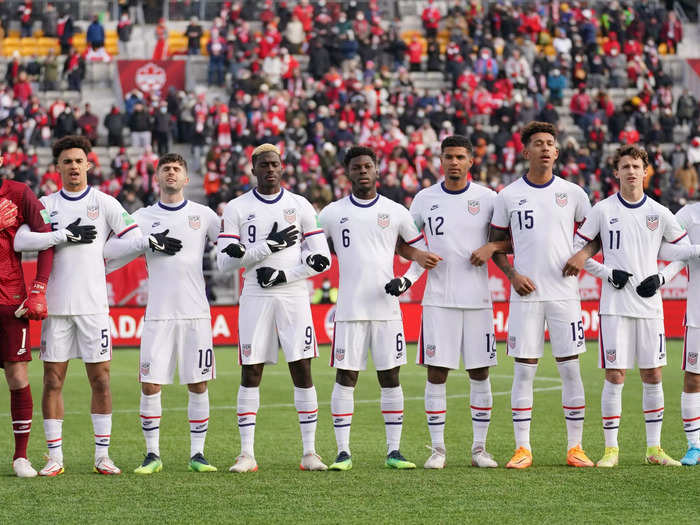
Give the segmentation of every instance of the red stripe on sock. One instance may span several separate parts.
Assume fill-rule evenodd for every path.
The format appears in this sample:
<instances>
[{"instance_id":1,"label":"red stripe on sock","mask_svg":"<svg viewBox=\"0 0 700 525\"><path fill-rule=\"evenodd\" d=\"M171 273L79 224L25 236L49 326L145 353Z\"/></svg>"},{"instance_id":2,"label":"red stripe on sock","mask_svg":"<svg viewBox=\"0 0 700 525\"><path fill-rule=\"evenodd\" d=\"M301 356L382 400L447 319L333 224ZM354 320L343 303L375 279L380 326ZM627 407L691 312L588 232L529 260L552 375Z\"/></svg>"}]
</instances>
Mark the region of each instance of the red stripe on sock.
<instances>
[{"instance_id":1,"label":"red stripe on sock","mask_svg":"<svg viewBox=\"0 0 700 525\"><path fill-rule=\"evenodd\" d=\"M492 407L479 407L471 405L470 404L470 408L476 410L492 410Z\"/></svg>"},{"instance_id":2,"label":"red stripe on sock","mask_svg":"<svg viewBox=\"0 0 700 525\"><path fill-rule=\"evenodd\" d=\"M532 407L528 407L530 408L511 408L512 411L527 411L532 410Z\"/></svg>"},{"instance_id":3,"label":"red stripe on sock","mask_svg":"<svg viewBox=\"0 0 700 525\"><path fill-rule=\"evenodd\" d=\"M572 410L576 410L585 409L585 405L582 406L572 407L567 406L563 406L563 409Z\"/></svg>"},{"instance_id":4,"label":"red stripe on sock","mask_svg":"<svg viewBox=\"0 0 700 525\"><path fill-rule=\"evenodd\" d=\"M334 417L348 417L353 415L353 413L348 413L344 414L330 414Z\"/></svg>"},{"instance_id":5,"label":"red stripe on sock","mask_svg":"<svg viewBox=\"0 0 700 525\"><path fill-rule=\"evenodd\" d=\"M657 409L645 410L644 412L645 414L650 413L659 412L665 409L663 408L665 407L661 407Z\"/></svg>"},{"instance_id":6,"label":"red stripe on sock","mask_svg":"<svg viewBox=\"0 0 700 525\"><path fill-rule=\"evenodd\" d=\"M207 422L209 418L205 418L207 419L195 420L189 420L189 423L202 423Z\"/></svg>"},{"instance_id":7,"label":"red stripe on sock","mask_svg":"<svg viewBox=\"0 0 700 525\"><path fill-rule=\"evenodd\" d=\"M318 409L314 409L316 410L306 411L298 411L299 414L310 414L317 413L318 411Z\"/></svg>"},{"instance_id":8,"label":"red stripe on sock","mask_svg":"<svg viewBox=\"0 0 700 525\"><path fill-rule=\"evenodd\" d=\"M400 410L396 411L382 411L382 414L402 414L403 412L403 410Z\"/></svg>"},{"instance_id":9,"label":"red stripe on sock","mask_svg":"<svg viewBox=\"0 0 700 525\"><path fill-rule=\"evenodd\" d=\"M441 414L446 413L446 410L438 411L429 411L425 410L426 414Z\"/></svg>"},{"instance_id":10,"label":"red stripe on sock","mask_svg":"<svg viewBox=\"0 0 700 525\"><path fill-rule=\"evenodd\" d=\"M255 415L258 413L254 412L248 412L246 413L237 413L237 416L242 416Z\"/></svg>"},{"instance_id":11,"label":"red stripe on sock","mask_svg":"<svg viewBox=\"0 0 700 525\"><path fill-rule=\"evenodd\" d=\"M700 417L696 417L696 418L687 419L683 419L683 422L691 422L693 421L700 420Z\"/></svg>"},{"instance_id":12,"label":"red stripe on sock","mask_svg":"<svg viewBox=\"0 0 700 525\"><path fill-rule=\"evenodd\" d=\"M111 437L111 435L99 435L95 434L94 437L99 438Z\"/></svg>"},{"instance_id":13,"label":"red stripe on sock","mask_svg":"<svg viewBox=\"0 0 700 525\"><path fill-rule=\"evenodd\" d=\"M62 440L62 437L59 437L59 438L51 440L47 440L47 443L50 443L57 442Z\"/></svg>"},{"instance_id":14,"label":"red stripe on sock","mask_svg":"<svg viewBox=\"0 0 700 525\"><path fill-rule=\"evenodd\" d=\"M159 419L162 417L160 416L147 416L140 414L140 418L145 419Z\"/></svg>"},{"instance_id":15,"label":"red stripe on sock","mask_svg":"<svg viewBox=\"0 0 700 525\"><path fill-rule=\"evenodd\" d=\"M607 417L602 417L603 420L620 419L621 416L609 416Z\"/></svg>"}]
</instances>

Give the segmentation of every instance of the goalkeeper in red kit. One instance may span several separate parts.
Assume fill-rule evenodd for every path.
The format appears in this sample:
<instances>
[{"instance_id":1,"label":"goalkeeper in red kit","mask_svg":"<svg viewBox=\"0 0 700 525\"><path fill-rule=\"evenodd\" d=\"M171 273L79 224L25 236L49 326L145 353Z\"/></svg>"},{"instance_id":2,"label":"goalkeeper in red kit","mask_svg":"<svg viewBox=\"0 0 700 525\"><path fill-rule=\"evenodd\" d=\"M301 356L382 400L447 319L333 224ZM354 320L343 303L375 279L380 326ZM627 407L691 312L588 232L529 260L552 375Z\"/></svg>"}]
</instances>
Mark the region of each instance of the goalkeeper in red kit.
<instances>
[{"instance_id":1,"label":"goalkeeper in red kit","mask_svg":"<svg viewBox=\"0 0 700 525\"><path fill-rule=\"evenodd\" d=\"M50 232L50 224L42 205L26 184L0 178L0 365L4 370L10 392L12 423L15 441L13 468L18 477L33 477L38 475L27 458L27 447L32 420L33 404L28 378L27 362L31 360L31 352L29 332L29 320L43 320L47 314L45 291L53 260L53 248L39 252L36 276L28 295L26 290L20 254L15 252L13 246L15 234L21 225L27 224L33 232Z\"/></svg>"}]
</instances>

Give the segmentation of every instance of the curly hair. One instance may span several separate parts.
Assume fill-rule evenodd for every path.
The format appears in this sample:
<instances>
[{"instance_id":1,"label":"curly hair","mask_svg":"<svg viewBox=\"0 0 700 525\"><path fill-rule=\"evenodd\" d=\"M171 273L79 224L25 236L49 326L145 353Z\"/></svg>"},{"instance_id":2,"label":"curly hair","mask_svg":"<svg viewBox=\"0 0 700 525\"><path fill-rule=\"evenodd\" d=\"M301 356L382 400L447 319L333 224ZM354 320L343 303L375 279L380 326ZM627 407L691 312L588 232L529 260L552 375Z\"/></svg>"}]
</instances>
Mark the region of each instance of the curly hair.
<instances>
[{"instance_id":1,"label":"curly hair","mask_svg":"<svg viewBox=\"0 0 700 525\"><path fill-rule=\"evenodd\" d=\"M77 135L67 135L56 141L52 147L52 153L56 162L62 152L69 149L81 149L85 152L86 156L92 151L91 144L89 140L86 137Z\"/></svg>"},{"instance_id":2,"label":"curly hair","mask_svg":"<svg viewBox=\"0 0 700 525\"><path fill-rule=\"evenodd\" d=\"M532 136L538 133L546 133L551 134L555 141L557 140L557 134L556 127L552 124L547 122L533 121L523 127L521 133L521 140L523 144L527 146Z\"/></svg>"},{"instance_id":3,"label":"curly hair","mask_svg":"<svg viewBox=\"0 0 700 525\"><path fill-rule=\"evenodd\" d=\"M158 166L159 166L171 163L175 163L179 164L183 167L186 172L187 170L187 163L185 159L180 155L176 153L167 153L158 159Z\"/></svg>"},{"instance_id":4,"label":"curly hair","mask_svg":"<svg viewBox=\"0 0 700 525\"><path fill-rule=\"evenodd\" d=\"M346 168L348 168L352 159L361 156L366 155L370 157L375 165L376 166L377 162L377 158L375 152L371 148L364 146L353 146L348 149L346 153L343 161Z\"/></svg>"},{"instance_id":5,"label":"curly hair","mask_svg":"<svg viewBox=\"0 0 700 525\"><path fill-rule=\"evenodd\" d=\"M646 169L649 165L649 160L648 155L645 149L636 145L623 145L618 148L615 153L613 159L613 166L616 171L620 160L623 156L629 156L635 159L641 159L643 163L643 168Z\"/></svg>"}]
</instances>

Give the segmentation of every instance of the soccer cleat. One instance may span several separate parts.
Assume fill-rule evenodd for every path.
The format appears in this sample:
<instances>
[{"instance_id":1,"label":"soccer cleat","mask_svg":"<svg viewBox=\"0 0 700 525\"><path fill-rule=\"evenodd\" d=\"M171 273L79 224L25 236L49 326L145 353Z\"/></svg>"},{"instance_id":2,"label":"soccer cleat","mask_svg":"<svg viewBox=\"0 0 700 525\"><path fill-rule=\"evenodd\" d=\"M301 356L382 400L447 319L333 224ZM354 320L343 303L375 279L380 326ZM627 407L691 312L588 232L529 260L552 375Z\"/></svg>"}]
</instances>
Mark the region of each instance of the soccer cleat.
<instances>
[{"instance_id":1,"label":"soccer cleat","mask_svg":"<svg viewBox=\"0 0 700 525\"><path fill-rule=\"evenodd\" d=\"M697 465L700 461L700 448L694 447L689 447L684 457L680 461L682 465L688 466L692 466Z\"/></svg>"},{"instance_id":2,"label":"soccer cleat","mask_svg":"<svg viewBox=\"0 0 700 525\"><path fill-rule=\"evenodd\" d=\"M96 459L94 468L94 472L104 475L116 475L121 474L121 471L108 456L103 456Z\"/></svg>"},{"instance_id":3,"label":"soccer cleat","mask_svg":"<svg viewBox=\"0 0 700 525\"><path fill-rule=\"evenodd\" d=\"M45 456L47 460L45 467L38 473L40 476L53 477L63 474L64 470L63 463L58 461L54 459L49 456Z\"/></svg>"},{"instance_id":4,"label":"soccer cleat","mask_svg":"<svg viewBox=\"0 0 700 525\"><path fill-rule=\"evenodd\" d=\"M147 475L160 472L163 466L162 461L160 457L154 453L148 453L145 458L141 466L137 467L134 471L135 474L140 474Z\"/></svg>"},{"instance_id":5,"label":"soccer cleat","mask_svg":"<svg viewBox=\"0 0 700 525\"><path fill-rule=\"evenodd\" d=\"M416 465L413 463L406 460L401 454L399 450L393 450L388 454L385 462L385 466L389 468L400 469L415 469Z\"/></svg>"},{"instance_id":6,"label":"soccer cleat","mask_svg":"<svg viewBox=\"0 0 700 525\"><path fill-rule=\"evenodd\" d=\"M188 468L189 471L198 472L216 472L217 468L209 464L209 463L205 458L202 453L198 453L191 457Z\"/></svg>"},{"instance_id":7,"label":"soccer cleat","mask_svg":"<svg viewBox=\"0 0 700 525\"><path fill-rule=\"evenodd\" d=\"M579 444L567 451L567 465L574 467L593 467L594 463L589 459Z\"/></svg>"},{"instance_id":8,"label":"soccer cleat","mask_svg":"<svg viewBox=\"0 0 700 525\"><path fill-rule=\"evenodd\" d=\"M649 464L667 466L681 466L681 463L667 455L659 445L654 447L647 447L645 463Z\"/></svg>"},{"instance_id":9,"label":"soccer cleat","mask_svg":"<svg viewBox=\"0 0 700 525\"><path fill-rule=\"evenodd\" d=\"M29 478L37 476L37 472L32 466L30 462L27 458L20 457L13 461L13 469L17 477L24 478Z\"/></svg>"},{"instance_id":10,"label":"soccer cleat","mask_svg":"<svg viewBox=\"0 0 700 525\"><path fill-rule=\"evenodd\" d=\"M341 451L336 458L335 462L328 467L329 470L338 471L346 471L352 469L352 460L350 455L345 451Z\"/></svg>"},{"instance_id":11,"label":"soccer cleat","mask_svg":"<svg viewBox=\"0 0 700 525\"><path fill-rule=\"evenodd\" d=\"M235 463L229 469L230 472L242 473L245 472L255 472L258 470L258 466L254 458L246 454L240 454L236 459Z\"/></svg>"},{"instance_id":12,"label":"soccer cleat","mask_svg":"<svg viewBox=\"0 0 700 525\"><path fill-rule=\"evenodd\" d=\"M506 468L520 469L524 469L530 467L533 462L532 452L524 447L520 447L515 451L514 455L508 463L507 462Z\"/></svg>"},{"instance_id":13,"label":"soccer cleat","mask_svg":"<svg viewBox=\"0 0 700 525\"><path fill-rule=\"evenodd\" d=\"M596 464L597 467L603 467L607 468L617 466L619 459L619 447L606 447L605 450L604 455Z\"/></svg>"},{"instance_id":14,"label":"soccer cleat","mask_svg":"<svg viewBox=\"0 0 700 525\"><path fill-rule=\"evenodd\" d=\"M424 464L424 469L443 469L446 464L446 449L438 447L434 448L429 446L427 447L432 451L432 455L428 458Z\"/></svg>"},{"instance_id":15,"label":"soccer cleat","mask_svg":"<svg viewBox=\"0 0 700 525\"><path fill-rule=\"evenodd\" d=\"M321 457L315 453L311 453L303 456L300 463L300 469L304 471L324 471L329 468L321 461Z\"/></svg>"},{"instance_id":16,"label":"soccer cleat","mask_svg":"<svg viewBox=\"0 0 700 525\"><path fill-rule=\"evenodd\" d=\"M479 447L472 449L472 466L476 467L485 468L494 468L498 467L498 463L493 459L492 455L487 452L483 447Z\"/></svg>"}]
</instances>

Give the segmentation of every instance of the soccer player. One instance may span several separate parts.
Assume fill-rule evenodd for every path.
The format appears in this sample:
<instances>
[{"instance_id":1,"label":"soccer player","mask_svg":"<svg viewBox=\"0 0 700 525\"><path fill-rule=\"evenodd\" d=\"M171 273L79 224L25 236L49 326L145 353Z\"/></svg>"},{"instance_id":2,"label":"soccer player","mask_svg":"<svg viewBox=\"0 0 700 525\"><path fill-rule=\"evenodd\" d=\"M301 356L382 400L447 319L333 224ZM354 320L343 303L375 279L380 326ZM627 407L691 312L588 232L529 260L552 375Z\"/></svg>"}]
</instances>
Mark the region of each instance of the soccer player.
<instances>
[{"instance_id":1,"label":"soccer player","mask_svg":"<svg viewBox=\"0 0 700 525\"><path fill-rule=\"evenodd\" d=\"M215 378L210 310L205 291L202 263L207 241L216 242L220 227L219 217L210 208L185 199L184 188L189 182L186 161L179 154L169 153L158 159L157 174L160 191L160 202L136 211L133 217L143 233L143 238L127 239L111 238L104 247L110 271L145 253L149 273L148 286L148 301L141 340L139 378L141 385L140 418L147 451L144 461L134 472L138 474L151 474L162 470L159 446L159 428L162 414L160 385L172 383L176 365L179 370L180 383L189 385L188 415L190 428L190 471L203 472L217 471L203 456L209 417L209 402L207 382Z\"/></svg>"},{"instance_id":2,"label":"soccer player","mask_svg":"<svg viewBox=\"0 0 700 525\"><path fill-rule=\"evenodd\" d=\"M423 231L430 249L443 259L434 270L429 272L424 297L420 340L418 346L417 363L427 367L427 380L425 390L425 408L433 453L424 464L425 468L444 469L446 458L444 435L446 416L446 383L449 371L458 369L461 357L470 379L470 406L473 430L472 465L479 467L498 467L485 447L492 406L492 397L488 368L497 364L492 310L486 262L491 256L496 245L487 244L489 227L497 194L488 188L469 181L468 176L472 163L472 143L465 137L457 135L445 138L441 145L441 162L445 178L444 182L420 191L411 205L410 212L417 227ZM466 264L471 257L473 264Z\"/></svg>"},{"instance_id":3,"label":"soccer player","mask_svg":"<svg viewBox=\"0 0 700 525\"><path fill-rule=\"evenodd\" d=\"M78 228L76 241L57 246L47 289L48 316L42 325L40 358L44 361L44 387L42 403L46 440L49 451L47 464L38 474L45 476L56 476L64 472L62 448L62 426L64 410L62 391L69 359L79 358L83 360L92 392L91 411L95 440L95 471L101 474L117 474L121 472L109 457L108 450L111 435L112 411L110 380L111 341L103 249L109 234L113 231L118 237L141 236L136 223L115 199L87 185L88 155L91 150L90 142L85 137L68 135L53 144L53 153L63 184L63 190L41 198L53 230L82 225L94 226L94 230Z\"/></svg>"},{"instance_id":4,"label":"soccer player","mask_svg":"<svg viewBox=\"0 0 700 525\"><path fill-rule=\"evenodd\" d=\"M280 343L286 359L294 386L294 397L300 425L303 448L301 470L327 470L314 449L318 409L317 396L311 373L311 361L318 353L311 313L306 278L330 268L330 254L322 230L318 227L315 211L306 199L280 187L283 170L279 149L270 143L257 146L252 155L252 173L257 181L257 187L228 203L223 211L222 230L218 242L217 264L221 271L236 271L243 266L245 282L240 300L239 325L239 362L242 366L241 382L238 393L237 408L238 423L241 440L241 451L230 471L235 472L252 472L258 469L254 454L254 438L256 418L260 402L259 388L265 363L276 364ZM308 255L302 260L302 246Z\"/></svg>"},{"instance_id":5,"label":"soccer player","mask_svg":"<svg viewBox=\"0 0 700 525\"><path fill-rule=\"evenodd\" d=\"M514 266L510 264L505 254L497 253L492 257L511 282L507 353L515 359L511 403L516 446L515 453L506 468L527 468L533 464L530 442L530 428L533 400L533 383L539 359L543 356L545 320L549 331L552 350L562 382L562 401L567 430L567 464L576 467L592 467L592 463L581 448L585 406L585 395L577 356L586 350L577 278L562 276L563 265L573 253L574 223L583 221L590 207L586 193L578 186L554 175L553 169L558 153L556 129L552 124L534 121L522 129L523 154L528 163L528 172L501 191L495 203L490 236L492 241L503 240L511 236L514 250Z\"/></svg>"},{"instance_id":6,"label":"soccer player","mask_svg":"<svg viewBox=\"0 0 700 525\"><path fill-rule=\"evenodd\" d=\"M384 418L387 447L386 467L400 469L415 468L415 464L406 460L400 453L404 400L399 378L400 366L406 363L406 348L400 307L396 297L405 291L420 277L421 271L413 270L395 279L393 269L394 253L400 237L410 246L424 242L406 207L377 194L376 187L378 177L375 153L369 147L355 146L349 149L344 158L346 172L352 186L352 194L325 207L320 213L319 222L326 234L331 239L338 258L340 280L330 365L338 370L330 404L339 454L330 470L348 470L352 468L349 440L354 404L353 393L360 371L365 369L370 348L381 390L381 411ZM423 265L436 263L438 257L418 249Z\"/></svg>"},{"instance_id":7,"label":"soccer player","mask_svg":"<svg viewBox=\"0 0 700 525\"><path fill-rule=\"evenodd\" d=\"M669 275L677 272L682 263L673 263L658 273L657 255L663 241L688 244L687 234L669 210L646 196L642 187L648 163L647 152L634 144L618 148L613 159L615 177L619 179L620 191L596 204L577 233L575 249L582 248L600 235L605 264L592 263L603 271L592 270L591 274L609 277L603 284L600 302L599 366L605 370L605 380L601 400L605 449L604 455L596 464L600 467L612 467L618 464L619 449L617 439L622 408L621 396L627 369L638 365L643 385L643 410L646 426L647 447L646 463L670 466L680 466L679 462L668 456L659 445L664 407L664 398L662 386L662 368L666 363L662 299L657 291ZM585 260L590 254L582 250L575 255L574 260Z\"/></svg>"}]
</instances>

